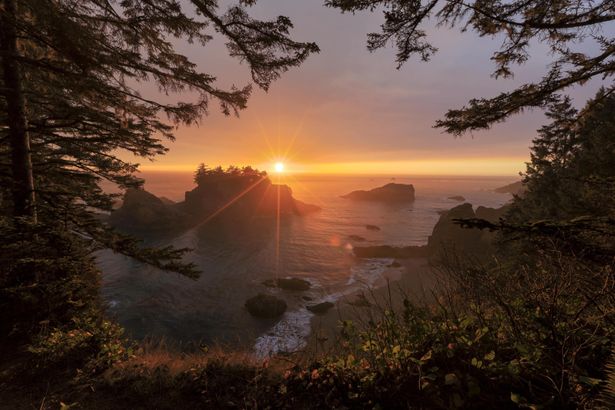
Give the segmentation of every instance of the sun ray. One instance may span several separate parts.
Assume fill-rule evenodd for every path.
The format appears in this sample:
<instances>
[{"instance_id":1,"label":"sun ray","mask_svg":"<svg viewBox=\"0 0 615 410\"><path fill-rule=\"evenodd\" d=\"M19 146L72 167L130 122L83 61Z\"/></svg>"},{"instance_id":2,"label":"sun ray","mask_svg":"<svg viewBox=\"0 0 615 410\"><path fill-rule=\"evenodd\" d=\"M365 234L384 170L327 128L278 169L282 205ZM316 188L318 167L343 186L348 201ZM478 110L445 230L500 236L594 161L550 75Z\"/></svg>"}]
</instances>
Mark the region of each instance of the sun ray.
<instances>
[{"instance_id":1,"label":"sun ray","mask_svg":"<svg viewBox=\"0 0 615 410\"><path fill-rule=\"evenodd\" d=\"M254 188L265 180L268 176L262 176L258 180L249 186L230 200L225 204L215 211L202 221L196 225L197 228L207 223L218 215Z\"/></svg>"},{"instance_id":2,"label":"sun ray","mask_svg":"<svg viewBox=\"0 0 615 410\"><path fill-rule=\"evenodd\" d=\"M276 271L275 275L276 279L280 276L280 221L280 183L278 175L277 188L277 195L276 218L276 240L275 238L276 246L275 256L276 266Z\"/></svg>"},{"instance_id":3,"label":"sun ray","mask_svg":"<svg viewBox=\"0 0 615 410\"><path fill-rule=\"evenodd\" d=\"M288 177L293 180L293 185L296 185L295 184L299 186L306 192L311 196L311 198L315 199L319 206L324 207L326 206L326 202L319 196L316 194L304 184L300 181L293 175L289 173Z\"/></svg>"}]
</instances>

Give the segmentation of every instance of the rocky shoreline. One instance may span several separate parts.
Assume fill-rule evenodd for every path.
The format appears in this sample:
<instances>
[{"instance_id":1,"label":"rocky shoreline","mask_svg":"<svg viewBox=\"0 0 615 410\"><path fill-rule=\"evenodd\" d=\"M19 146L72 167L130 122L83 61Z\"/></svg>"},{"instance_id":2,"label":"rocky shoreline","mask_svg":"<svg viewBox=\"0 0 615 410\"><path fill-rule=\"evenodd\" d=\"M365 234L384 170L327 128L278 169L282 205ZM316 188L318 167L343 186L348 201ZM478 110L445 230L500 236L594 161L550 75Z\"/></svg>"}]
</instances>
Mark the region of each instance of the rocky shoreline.
<instances>
[{"instance_id":1,"label":"rocky shoreline","mask_svg":"<svg viewBox=\"0 0 615 410\"><path fill-rule=\"evenodd\" d=\"M397 309L403 307L403 300L407 297L417 303L423 301L428 303L431 299L431 292L435 287L437 279L436 273L426 257L416 257L398 260L401 266L400 268L389 268L382 273L381 277L372 288L357 292L343 297L336 301L335 306L326 313L312 317L310 323L310 333L305 350L308 356L320 354L335 349L339 342L341 321L350 320L359 324L371 317L375 317L381 313L381 308L390 307Z\"/></svg>"},{"instance_id":2,"label":"rocky shoreline","mask_svg":"<svg viewBox=\"0 0 615 410\"><path fill-rule=\"evenodd\" d=\"M360 322L368 318L376 317L386 308L398 309L403 307L403 301L406 297L414 302L429 302L433 300L432 292L437 284L438 276L434 264L444 251L455 251L467 255L479 256L489 254L494 237L494 233L462 228L457 222L460 219L484 219L495 223L506 214L508 207L490 208L479 206L475 210L471 204L464 203L442 213L431 234L426 245L399 247L385 245L373 246L354 246L353 251L357 258L381 258L394 259L372 287L341 298L335 303L335 307L325 314L313 317L311 321L311 331L306 350L310 354L322 353L336 348L339 337L341 321L348 320Z\"/></svg>"}]
</instances>

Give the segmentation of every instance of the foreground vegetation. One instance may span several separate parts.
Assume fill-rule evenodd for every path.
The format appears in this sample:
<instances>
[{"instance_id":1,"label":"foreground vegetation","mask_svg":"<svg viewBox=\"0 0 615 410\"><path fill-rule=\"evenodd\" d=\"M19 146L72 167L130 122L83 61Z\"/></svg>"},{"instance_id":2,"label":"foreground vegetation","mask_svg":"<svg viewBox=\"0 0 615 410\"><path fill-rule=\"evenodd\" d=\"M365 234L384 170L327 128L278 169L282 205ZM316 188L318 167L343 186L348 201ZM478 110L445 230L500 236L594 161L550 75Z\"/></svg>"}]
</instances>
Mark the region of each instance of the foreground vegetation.
<instances>
[{"instance_id":1,"label":"foreground vegetation","mask_svg":"<svg viewBox=\"0 0 615 410\"><path fill-rule=\"evenodd\" d=\"M222 14L214 1L191 0L183 3L193 8L190 15L176 1L150 0L112 2L76 1L2 0L0 7L1 106L0 112L0 407L11 409L132 408L416 408L615 408L615 277L615 141L615 99L610 79L615 73L615 42L599 28L615 19L612 1L491 1L445 2L437 12L437 2L329 0L326 4L344 11L385 10L382 32L368 37L371 50L395 41L400 65L416 53L426 61L435 50L420 27L432 16L441 25L461 25L482 35L504 35L502 49L494 55L497 76L512 76L511 65L527 62L529 45L533 39L547 45L556 59L543 79L490 99L473 100L463 109L450 111L438 125L454 135L486 128L530 107L548 108L551 122L539 131L525 177L526 193L515 200L505 221L458 221L475 229L490 229L498 234L497 252L481 264L451 250L440 258L440 284L433 305L418 305L407 299L401 308L381 303L360 323L342 322L337 350L315 357L295 355L259 363L244 354L213 352L189 355L162 350L152 352L125 339L119 326L106 319L98 294L100 277L91 253L105 246L161 268L196 277L195 267L181 263L182 249L140 249L136 241L116 233L103 223L97 213L110 211L114 199L99 187L103 179L125 188L140 186L135 166L116 155L120 149L147 158L166 152L160 138L173 139L174 125L196 123L207 110L209 101L218 101L224 114L244 109L251 86L221 90L214 79L173 48L171 38L204 44L211 38L205 28L212 27L226 40L230 55L248 63L254 83L265 89L284 72L319 50L315 44L292 41L288 34L293 24L284 16L267 22L251 18L245 9L256 1L241 1ZM579 112L559 93L573 85L582 85L595 77L607 86ZM141 80L156 83L163 95L192 91L197 101L172 104L165 98L144 99L136 86ZM586 39L597 44L595 55L579 53L573 48ZM202 169L200 182L222 171ZM233 174L255 171L232 169ZM165 113L172 124L160 120Z\"/></svg>"}]
</instances>

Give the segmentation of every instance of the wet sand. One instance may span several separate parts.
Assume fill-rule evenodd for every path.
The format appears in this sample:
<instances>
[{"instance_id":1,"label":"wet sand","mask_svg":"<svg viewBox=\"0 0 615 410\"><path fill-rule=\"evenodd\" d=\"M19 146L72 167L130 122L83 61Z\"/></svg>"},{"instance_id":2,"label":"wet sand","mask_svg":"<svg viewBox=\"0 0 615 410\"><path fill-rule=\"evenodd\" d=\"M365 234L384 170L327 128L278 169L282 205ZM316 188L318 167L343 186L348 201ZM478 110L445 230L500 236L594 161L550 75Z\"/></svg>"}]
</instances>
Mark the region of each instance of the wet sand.
<instances>
[{"instance_id":1,"label":"wet sand","mask_svg":"<svg viewBox=\"0 0 615 410\"><path fill-rule=\"evenodd\" d=\"M359 325L377 317L382 310L390 308L399 309L403 306L403 300L407 298L416 302L428 302L432 299L431 292L436 282L435 273L425 257L396 260L403 266L396 268L389 268L382 274L382 278L371 288L343 298L337 301L336 306L323 315L315 315L311 321L311 334L305 351L311 358L335 349L341 328L340 324L341 320L351 320Z\"/></svg>"}]
</instances>

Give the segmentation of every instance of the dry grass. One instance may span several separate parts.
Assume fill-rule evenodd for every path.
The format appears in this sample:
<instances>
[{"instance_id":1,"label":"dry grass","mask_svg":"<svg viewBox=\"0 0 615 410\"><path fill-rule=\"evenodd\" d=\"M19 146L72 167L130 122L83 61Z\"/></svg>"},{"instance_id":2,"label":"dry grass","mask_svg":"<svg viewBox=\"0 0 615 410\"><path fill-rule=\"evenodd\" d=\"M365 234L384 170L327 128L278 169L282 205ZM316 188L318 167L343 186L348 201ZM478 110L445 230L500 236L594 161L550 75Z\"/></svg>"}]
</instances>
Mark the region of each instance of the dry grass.
<instances>
[{"instance_id":1,"label":"dry grass","mask_svg":"<svg viewBox=\"0 0 615 410\"><path fill-rule=\"evenodd\" d=\"M239 350L221 345L208 346L202 350L186 351L163 340L145 340L140 344L131 358L117 364L105 373L109 374L118 372L129 372L134 369L153 371L160 368L165 368L169 375L176 376L196 368L204 368L214 363L218 366L227 366L257 369L266 369L270 372L282 375L286 370L300 364L305 360L300 351L291 355L279 355L264 359L258 359L251 350Z\"/></svg>"}]
</instances>

